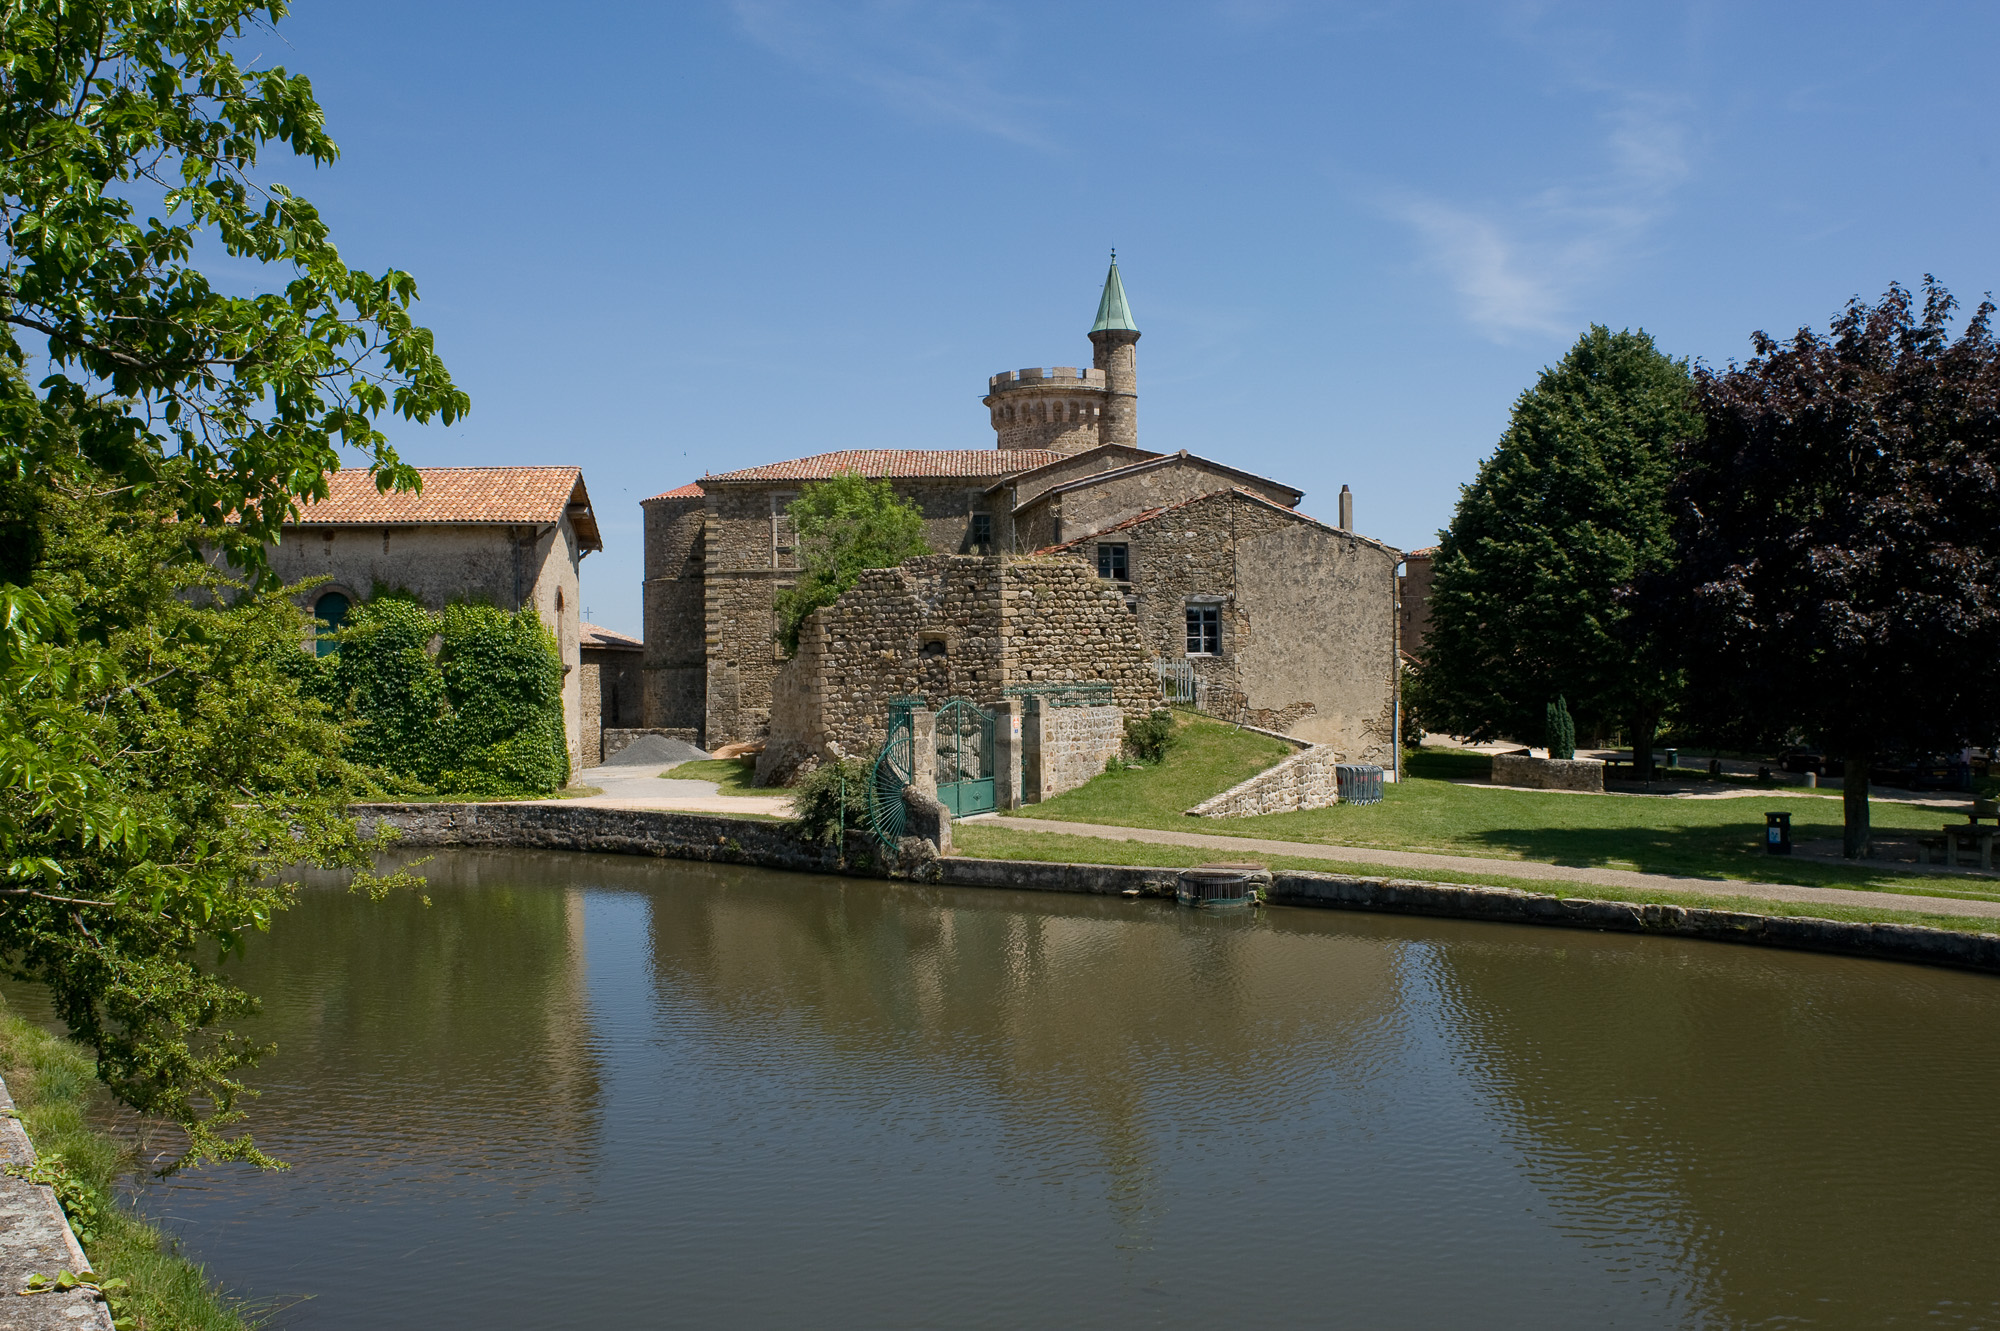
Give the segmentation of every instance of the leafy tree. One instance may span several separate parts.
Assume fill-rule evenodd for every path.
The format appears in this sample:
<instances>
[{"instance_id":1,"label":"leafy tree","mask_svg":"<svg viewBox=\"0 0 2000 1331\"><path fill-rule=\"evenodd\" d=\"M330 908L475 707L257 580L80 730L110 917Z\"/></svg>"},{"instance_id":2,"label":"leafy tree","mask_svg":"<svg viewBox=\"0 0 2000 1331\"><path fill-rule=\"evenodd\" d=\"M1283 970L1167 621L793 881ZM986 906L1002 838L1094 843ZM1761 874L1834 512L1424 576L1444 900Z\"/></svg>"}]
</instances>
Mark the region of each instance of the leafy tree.
<instances>
[{"instance_id":1,"label":"leafy tree","mask_svg":"<svg viewBox=\"0 0 2000 1331\"><path fill-rule=\"evenodd\" d=\"M778 592L777 603L782 644L788 653L795 651L800 627L811 612L832 602L855 585L863 569L890 567L930 551L924 540L922 511L897 495L888 479L871 480L850 471L805 487L787 509L797 531L800 572L796 585Z\"/></svg>"},{"instance_id":2,"label":"leafy tree","mask_svg":"<svg viewBox=\"0 0 2000 1331\"><path fill-rule=\"evenodd\" d=\"M1437 553L1423 668L1414 676L1417 708L1427 726L1481 739L1538 736L1546 727L1548 698L1565 696L1581 733L1596 736L1623 721L1642 761L1649 761L1657 723L1674 687L1672 664L1661 642L1634 613L1626 591L1635 579L1670 562L1671 549L1665 500L1670 444L1698 428L1686 365L1659 352L1647 334L1594 326L1516 402L1508 430L1462 496Z\"/></svg>"},{"instance_id":3,"label":"leafy tree","mask_svg":"<svg viewBox=\"0 0 2000 1331\"><path fill-rule=\"evenodd\" d=\"M255 1155L247 1140L223 1141L250 1046L208 1029L247 1009L248 1000L196 964L195 943L261 927L288 897L269 875L298 860L366 868L367 852L339 811L368 781L341 756L341 737L301 677L308 626L294 606L262 589L261 550L304 496L320 497L344 446L361 452L384 487L416 484L376 424L385 413L450 423L468 407L409 310L417 292L408 274L348 269L308 201L252 176L269 145L319 164L337 153L307 81L281 70L245 71L228 49L250 24L281 19L285 6L230 0L20 0L0 8L0 879L0 957L18 976L48 982L60 1015L98 1052L100 1076L127 1103L186 1125L192 1155ZM248 295L218 289L193 262L204 246L273 274ZM234 583L199 562L200 546L222 547L249 575ZM33 357L42 377L34 388L20 371Z\"/></svg>"},{"instance_id":4,"label":"leafy tree","mask_svg":"<svg viewBox=\"0 0 2000 1331\"><path fill-rule=\"evenodd\" d=\"M2000 356L1989 325L1994 306L1984 302L1955 341L1949 334L1954 298L1927 276L1920 316L1909 291L1893 285L1876 306L1852 300L1825 335L1803 328L1785 345L1757 332L1748 364L1695 375L1704 429L1680 448L1672 497L1680 563L1660 585L1688 653L1689 707L1711 728L1772 737L1802 731L1844 758L1845 855L1862 856L1869 850L1868 770L1880 754L1948 750L2000 736Z\"/></svg>"}]
</instances>

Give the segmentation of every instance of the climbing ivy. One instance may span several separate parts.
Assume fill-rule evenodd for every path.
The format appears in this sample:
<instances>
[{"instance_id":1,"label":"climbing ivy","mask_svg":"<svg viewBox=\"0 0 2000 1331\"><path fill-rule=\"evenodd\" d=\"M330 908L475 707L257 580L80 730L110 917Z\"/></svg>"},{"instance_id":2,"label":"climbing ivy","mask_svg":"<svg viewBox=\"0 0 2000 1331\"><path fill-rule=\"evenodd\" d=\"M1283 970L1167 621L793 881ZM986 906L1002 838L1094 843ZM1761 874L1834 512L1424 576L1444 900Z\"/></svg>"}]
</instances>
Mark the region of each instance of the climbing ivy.
<instances>
[{"instance_id":1,"label":"climbing ivy","mask_svg":"<svg viewBox=\"0 0 2000 1331\"><path fill-rule=\"evenodd\" d=\"M459 604L433 615L406 594L385 591L353 609L338 636L339 650L324 658L306 658L305 670L317 676L314 691L351 722L351 759L451 794L549 794L567 782L569 770L562 704L562 663L556 641L531 607L512 614L487 605Z\"/></svg>"}]
</instances>

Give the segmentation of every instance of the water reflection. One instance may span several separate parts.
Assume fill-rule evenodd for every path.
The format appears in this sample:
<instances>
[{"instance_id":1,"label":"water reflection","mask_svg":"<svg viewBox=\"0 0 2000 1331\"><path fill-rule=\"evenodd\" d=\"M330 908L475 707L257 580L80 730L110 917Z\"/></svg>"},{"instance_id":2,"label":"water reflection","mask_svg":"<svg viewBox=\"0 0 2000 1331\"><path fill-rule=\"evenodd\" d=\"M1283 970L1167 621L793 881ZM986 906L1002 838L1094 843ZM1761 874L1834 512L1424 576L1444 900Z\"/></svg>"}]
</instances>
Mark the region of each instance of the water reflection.
<instances>
[{"instance_id":1,"label":"water reflection","mask_svg":"<svg viewBox=\"0 0 2000 1331\"><path fill-rule=\"evenodd\" d=\"M1572 1326L1985 1325L1995 1312L1994 1173L1981 1140L2000 1077L1994 1046L2000 984L1982 977L1695 944L1305 911L1206 916L1153 903L908 887L609 857L457 853L431 865L433 905L370 906L333 889L313 892L234 968L268 1003L260 1136L298 1165L286 1176L217 1169L152 1190L147 1201L217 1271L257 1297L313 1293L278 1322L291 1327L793 1326Z\"/></svg>"}]
</instances>

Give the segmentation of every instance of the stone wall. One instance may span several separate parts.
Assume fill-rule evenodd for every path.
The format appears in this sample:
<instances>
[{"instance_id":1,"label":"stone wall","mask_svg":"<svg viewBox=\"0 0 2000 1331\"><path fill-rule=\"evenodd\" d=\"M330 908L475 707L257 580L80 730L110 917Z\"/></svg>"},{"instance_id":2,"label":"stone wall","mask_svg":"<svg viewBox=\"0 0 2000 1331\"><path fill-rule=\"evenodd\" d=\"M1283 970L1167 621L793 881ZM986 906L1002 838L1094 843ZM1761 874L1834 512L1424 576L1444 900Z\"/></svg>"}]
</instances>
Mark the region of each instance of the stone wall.
<instances>
[{"instance_id":1,"label":"stone wall","mask_svg":"<svg viewBox=\"0 0 2000 1331\"><path fill-rule=\"evenodd\" d=\"M1410 553L1405 556L1404 571L1398 582L1400 644L1403 655L1412 661L1421 662L1423 658L1423 643L1430 624L1429 605L1434 577L1435 548Z\"/></svg>"},{"instance_id":2,"label":"stone wall","mask_svg":"<svg viewBox=\"0 0 2000 1331\"><path fill-rule=\"evenodd\" d=\"M1126 713L1117 706L1049 706L1038 698L1031 698L1023 719L1023 801L1034 804L1075 788L1104 773L1108 762L1122 751Z\"/></svg>"},{"instance_id":3,"label":"stone wall","mask_svg":"<svg viewBox=\"0 0 2000 1331\"><path fill-rule=\"evenodd\" d=\"M1244 487L1280 506L1297 501L1298 491L1286 486L1262 484L1241 472L1184 452L1108 473L1100 478L1077 477L1024 503L1016 517L1023 532L1044 540L1036 549L1093 535L1146 512L1237 487Z\"/></svg>"},{"instance_id":4,"label":"stone wall","mask_svg":"<svg viewBox=\"0 0 2000 1331\"><path fill-rule=\"evenodd\" d=\"M608 730L633 727L643 719L641 652L628 648L585 647L581 652L582 745L580 767L597 766L605 755L602 737Z\"/></svg>"},{"instance_id":5,"label":"stone wall","mask_svg":"<svg viewBox=\"0 0 2000 1331\"><path fill-rule=\"evenodd\" d=\"M838 751L858 758L874 754L886 737L889 699L921 696L932 709L957 696L992 711L1005 697L1008 685L1089 683L1107 686L1120 717L1142 715L1156 704L1157 686L1123 596L1072 560L931 555L891 569L868 570L841 600L814 613L802 628L799 651L771 685L770 735L759 765L759 781L783 780L809 762Z\"/></svg>"},{"instance_id":6,"label":"stone wall","mask_svg":"<svg viewBox=\"0 0 2000 1331\"><path fill-rule=\"evenodd\" d=\"M644 502L644 646L641 716L634 719L643 725L700 729L705 719L707 655L705 617L705 497L698 492Z\"/></svg>"},{"instance_id":7,"label":"stone wall","mask_svg":"<svg viewBox=\"0 0 2000 1331\"><path fill-rule=\"evenodd\" d=\"M1339 802L1335 767L1343 760L1339 754L1327 746L1314 745L1284 759L1269 769L1186 811L1191 816L1218 818L1244 817L1325 807Z\"/></svg>"},{"instance_id":8,"label":"stone wall","mask_svg":"<svg viewBox=\"0 0 2000 1331\"><path fill-rule=\"evenodd\" d=\"M1492 757L1491 780L1493 784L1529 788L1604 793L1604 764L1597 760L1557 760L1519 755L1499 754Z\"/></svg>"}]
</instances>

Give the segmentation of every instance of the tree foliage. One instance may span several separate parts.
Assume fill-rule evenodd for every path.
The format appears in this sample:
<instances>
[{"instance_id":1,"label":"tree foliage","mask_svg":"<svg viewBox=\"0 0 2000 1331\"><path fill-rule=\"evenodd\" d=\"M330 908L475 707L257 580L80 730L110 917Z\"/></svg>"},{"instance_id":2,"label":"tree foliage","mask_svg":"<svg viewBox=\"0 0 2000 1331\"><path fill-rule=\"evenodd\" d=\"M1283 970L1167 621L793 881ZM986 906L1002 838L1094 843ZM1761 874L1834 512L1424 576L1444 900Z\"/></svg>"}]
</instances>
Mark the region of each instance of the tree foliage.
<instances>
[{"instance_id":1,"label":"tree foliage","mask_svg":"<svg viewBox=\"0 0 2000 1331\"><path fill-rule=\"evenodd\" d=\"M416 484L377 425L384 414L452 422L468 405L409 312L417 292L408 274L349 269L308 201L253 176L267 147L306 167L336 156L308 82L281 69L245 70L230 50L249 25L281 19L284 5L222 0L21 0L0 7L0 811L0 956L15 974L48 983L59 1013L98 1053L100 1075L125 1102L186 1125L193 1155L255 1155L247 1140L223 1141L252 1047L212 1028L249 1008L249 1000L197 963L197 946L261 928L288 898L271 874L298 860L366 869L368 853L340 812L369 779L342 755L343 733L311 695L300 646L311 630L295 607L263 587L262 545L354 448L386 487ZM247 293L218 288L195 263L199 250L264 272ZM249 572L242 583L223 578L196 557L202 545L223 548Z\"/></svg>"},{"instance_id":2,"label":"tree foliage","mask_svg":"<svg viewBox=\"0 0 2000 1331\"><path fill-rule=\"evenodd\" d=\"M796 650L799 629L806 617L853 587L864 569L890 567L930 551L924 539L922 514L916 505L898 496L888 479L872 480L851 471L805 487L787 510L796 528L800 569L796 585L780 591L777 598L781 641L787 654Z\"/></svg>"},{"instance_id":3,"label":"tree foliage","mask_svg":"<svg viewBox=\"0 0 2000 1331\"><path fill-rule=\"evenodd\" d=\"M2000 737L2000 356L1989 325L1994 306L1984 302L1954 341L1950 332L1954 298L1927 277L1920 313L1910 292L1893 285L1877 305L1852 300L1825 334L1803 328L1784 345L1758 332L1749 363L1695 376L1704 429L1680 448L1672 497L1679 563L1658 589L1689 655L1688 707L1714 729L1767 740L1798 732L1846 758L1847 854L1866 854L1869 759L1892 752L1931 753Z\"/></svg>"},{"instance_id":4,"label":"tree foliage","mask_svg":"<svg viewBox=\"0 0 2000 1331\"><path fill-rule=\"evenodd\" d=\"M1672 667L1659 641L1634 614L1625 592L1636 578L1665 566L1671 551L1665 500L1671 443L1697 429L1687 367L1658 351L1647 333L1593 327L1516 402L1507 432L1462 496L1436 557L1423 669L1412 680L1425 726L1479 739L1539 737L1545 729L1548 698L1565 696L1581 733L1596 736L1621 724L1648 731L1672 691Z\"/></svg>"}]
</instances>

